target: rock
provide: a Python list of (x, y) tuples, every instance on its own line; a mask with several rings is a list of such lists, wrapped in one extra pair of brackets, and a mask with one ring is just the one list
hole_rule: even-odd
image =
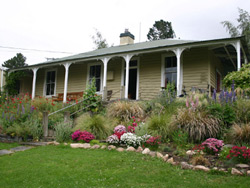
[(34, 147), (28, 146), (19, 146), (17, 147), (9, 149), (14, 152), (23, 151), (33, 148)]
[(249, 169), (246, 173), (247, 176), (250, 176), (250, 171)]
[(194, 170), (201, 170), (206, 172), (210, 171), (210, 169), (204, 166), (200, 165), (196, 165), (195, 167), (194, 165)]
[(65, 146), (69, 145), (67, 144), (69, 143), (64, 143)]
[(132, 151), (133, 152), (137, 150), (133, 147), (129, 147), (125, 150), (128, 151)]
[(166, 161), (168, 162), (166, 163), (169, 163), (173, 165), (175, 165), (175, 163), (173, 157), (172, 157)]
[(100, 145), (96, 144), (92, 146), (91, 149), (99, 149), (100, 147)]
[(159, 152), (156, 152), (157, 159), (158, 158), (163, 158), (163, 154)]
[(188, 150), (186, 153), (186, 155), (191, 156), (195, 154), (196, 154), (196, 152), (192, 150)]
[(237, 163), (236, 168), (242, 169), (246, 169), (250, 168), (250, 166), (246, 164), (238, 164)]
[(106, 149), (108, 147), (106, 145), (102, 145), (101, 148), (102, 149)]
[(232, 168), (231, 173), (233, 175), (243, 175), (243, 173), (235, 168)]
[(108, 148), (108, 150), (111, 150), (116, 149), (116, 146), (112, 145), (109, 145)]
[(80, 144), (82, 143), (74, 143), (70, 144), (71, 148), (80, 148), (87, 149), (91, 148), (90, 144), (88, 143)]
[(218, 167), (213, 167), (213, 170), (218, 170)]
[(164, 157), (163, 155), (163, 161), (167, 162), (166, 161), (168, 160), (169, 156), (167, 153)]
[(227, 172), (228, 171), (224, 168), (219, 168), (218, 170), (223, 172)]
[(181, 162), (181, 168), (184, 169), (193, 169), (193, 165), (191, 165), (186, 162)]
[(142, 154), (149, 154), (150, 153), (150, 149), (149, 148), (145, 148), (142, 152)]
[(150, 151), (149, 154), (151, 157), (155, 157), (156, 156), (156, 152), (154, 152)]
[(139, 146), (136, 151), (136, 152), (140, 152), (139, 153), (143, 151), (143, 148), (140, 146)]
[(124, 148), (120, 147), (116, 149), (118, 152), (123, 152), (124, 150)]
[(88, 143), (84, 143), (84, 145), (83, 143), (81, 148), (86, 149), (92, 148), (90, 147), (92, 146)]
[(0, 156), (3, 155), (11, 154), (15, 152), (8, 150), (0, 150)]
[(59, 145), (61, 143), (54, 141), (50, 142), (47, 142), (47, 145)]

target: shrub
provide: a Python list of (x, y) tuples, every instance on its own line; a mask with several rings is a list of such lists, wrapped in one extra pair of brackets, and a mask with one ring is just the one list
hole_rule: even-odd
[(208, 139), (202, 143), (202, 147), (203, 145), (204, 147), (205, 152), (211, 154), (215, 154), (217, 153), (222, 149), (223, 145), (224, 144), (222, 140), (218, 140), (214, 138), (210, 138)]
[(155, 137), (151, 136), (153, 137), (148, 138), (144, 144), (144, 147), (148, 147), (149, 149), (154, 151), (158, 149), (160, 142), (161, 144), (160, 140), (160, 136)]
[(250, 143), (250, 123), (246, 124), (234, 124), (231, 128), (228, 134), (229, 139), (232, 143), (236, 143), (240, 144), (245, 143)]
[(70, 139), (72, 127), (72, 123), (71, 121), (69, 122), (60, 122), (56, 124), (55, 129), (55, 135), (56, 141), (61, 142), (69, 141)]
[(223, 147), (219, 154), (219, 159), (224, 161), (227, 160), (228, 160), (227, 157), (229, 155), (231, 148), (227, 147)]
[(94, 135), (93, 135), (90, 133), (86, 131), (80, 132), (82, 131), (78, 130), (74, 132), (71, 136), (73, 141), (80, 141), (88, 143), (92, 140), (95, 139)]
[(76, 125), (73, 129), (74, 131), (79, 129), (82, 131), (86, 130), (92, 133), (96, 136), (97, 139), (106, 139), (108, 135), (110, 135), (112, 131), (112, 120), (109, 120), (105, 119), (105, 117), (101, 115), (95, 115), (91, 117), (90, 115), (86, 113), (79, 117), (78, 117), (76, 121)]
[(91, 145), (100, 144), (100, 141), (98, 140), (92, 140), (89, 142)]
[(191, 164), (196, 165), (202, 165), (209, 166), (210, 164), (208, 160), (208, 158), (207, 160), (204, 156), (200, 155), (195, 155), (197, 156), (192, 157), (191, 161), (190, 159)]
[(149, 134), (153, 135), (157, 135), (161, 136), (162, 141), (166, 141), (169, 136), (170, 138), (171, 133), (171, 129), (170, 125), (171, 121), (171, 114), (167, 114), (163, 115), (159, 115), (161, 116), (156, 115), (152, 116), (148, 121), (147, 126), (148, 126), (148, 130)]
[(113, 103), (112, 103), (108, 105), (107, 109), (107, 113), (109, 117), (116, 118), (121, 122), (126, 122), (128, 123), (134, 115), (137, 118), (143, 119), (144, 117), (144, 111), (140, 103), (136, 102), (126, 101), (118, 101)]
[(178, 130), (174, 132), (172, 137), (173, 141), (177, 146), (181, 147), (185, 147), (185, 146), (188, 142), (188, 134), (180, 130)]
[(184, 131), (188, 133), (190, 141), (199, 142), (212, 137), (216, 138), (219, 134), (221, 130), (220, 125), (220, 121), (219, 119), (209, 115), (205, 110), (199, 109), (194, 111), (186, 108), (181, 108), (183, 109), (179, 109), (174, 121), (172, 125), (173, 125), (174, 128), (182, 128), (183, 130)]
[(149, 133), (148, 128), (148, 124), (144, 123), (139, 123), (141, 124), (137, 124), (139, 125), (135, 127), (135, 134), (139, 136), (142, 136)]
[(237, 100), (237, 102), (235, 106), (234, 107), (235, 112), (236, 116), (236, 122), (241, 123), (250, 123), (250, 100), (249, 100), (239, 99), (241, 100)]
[(235, 162), (246, 163), (250, 162), (250, 149), (244, 146), (240, 147), (238, 146), (234, 146), (229, 152), (229, 156), (228, 154), (227, 159), (231, 159), (237, 161)]

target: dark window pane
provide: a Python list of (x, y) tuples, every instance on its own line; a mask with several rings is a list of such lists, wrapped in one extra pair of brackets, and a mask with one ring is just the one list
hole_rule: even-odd
[(47, 84), (46, 93), (46, 95), (49, 95), (50, 93), (50, 84)]
[(54, 90), (55, 86), (54, 82), (52, 85), (51, 83), (51, 88), (50, 95), (54, 95)]
[(137, 60), (132, 60), (134, 61), (130, 61), (130, 67), (137, 66)]
[(100, 79), (96, 79), (96, 91), (100, 91)]
[(51, 74), (51, 82), (55, 82), (55, 71), (52, 71)]
[(96, 66), (96, 71), (95, 76), (96, 78), (100, 78), (101, 76), (101, 65), (97, 65), (99, 66)]
[(47, 77), (46, 82), (49, 83), (51, 78), (51, 76), (50, 72), (47, 72)]

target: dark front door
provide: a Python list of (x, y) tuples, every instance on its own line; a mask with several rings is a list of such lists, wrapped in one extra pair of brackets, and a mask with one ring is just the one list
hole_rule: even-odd
[(130, 69), (129, 72), (129, 81), (128, 94), (128, 98), (130, 99), (134, 99), (134, 100), (136, 99), (137, 87), (137, 69)]

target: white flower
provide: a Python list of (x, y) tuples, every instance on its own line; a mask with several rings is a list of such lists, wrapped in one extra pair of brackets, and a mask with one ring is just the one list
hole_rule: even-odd
[(118, 144), (119, 142), (119, 140), (117, 136), (116, 135), (112, 135), (107, 138), (107, 142), (110, 144)]
[(131, 146), (135, 147), (140, 146), (143, 140), (142, 137), (140, 137), (134, 134), (129, 132), (130, 133), (124, 133), (121, 137), (121, 142), (127, 145), (127, 146)]

